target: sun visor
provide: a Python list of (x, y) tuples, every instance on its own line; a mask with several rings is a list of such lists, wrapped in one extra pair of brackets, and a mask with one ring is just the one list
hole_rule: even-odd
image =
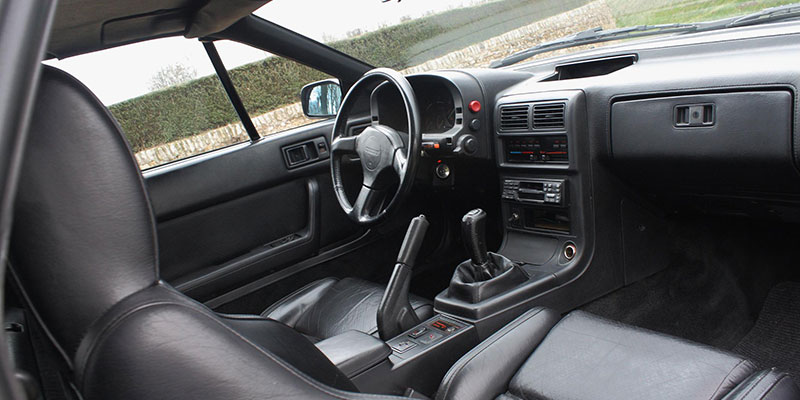
[(205, 36), (219, 32), (226, 29), (242, 18), (246, 17), (256, 10), (271, 0), (211, 0), (204, 6), (197, 10), (191, 23), (185, 34), (186, 38), (193, 38)]
[(187, 25), (188, 21), (187, 14), (185, 9), (175, 9), (173, 10), (163, 10), (151, 13), (113, 20), (104, 23), (102, 27), (102, 42), (104, 46), (111, 46), (139, 40), (143, 38), (173, 35), (182, 33)]

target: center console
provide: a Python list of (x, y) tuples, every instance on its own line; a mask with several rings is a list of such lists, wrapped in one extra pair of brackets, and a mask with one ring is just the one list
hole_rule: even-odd
[[(498, 99), (495, 109), (495, 153), (500, 175), (500, 195), (504, 240), (495, 255), (511, 261), (524, 275), (524, 279), (504, 285), (502, 291), (479, 298), (462, 297), (455, 275), (449, 288), (435, 298), (435, 310), (473, 324), (480, 338), (484, 338), (532, 306), (540, 303), (544, 297), (578, 277), (587, 268), (593, 249), (593, 226), (588, 136), (584, 95), (583, 91), (557, 91), (509, 95)], [(488, 286), (503, 276), (499, 275), (482, 284)]]

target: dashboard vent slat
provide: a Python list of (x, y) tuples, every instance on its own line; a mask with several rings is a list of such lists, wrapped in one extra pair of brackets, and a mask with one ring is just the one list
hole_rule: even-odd
[(529, 129), (529, 115), (530, 105), (525, 104), (523, 105), (514, 105), (502, 106), (500, 109), (500, 131), (525, 131)]
[(533, 105), (532, 122), (532, 126), (534, 130), (542, 130), (559, 129), (565, 127), (565, 103), (561, 102), (562, 103), (539, 103)]

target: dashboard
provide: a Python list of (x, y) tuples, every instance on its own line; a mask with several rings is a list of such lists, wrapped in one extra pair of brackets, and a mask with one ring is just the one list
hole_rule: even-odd
[[(523, 265), (531, 280), (505, 295), (485, 301), (480, 308), (440, 296), (435, 300), (436, 311), (478, 319), (510, 308), (511, 304), (553, 301), (574, 302), (568, 309), (664, 269), (669, 258), (670, 215), (710, 215), (748, 217), (758, 222), (800, 222), (800, 118), (799, 109), (800, 65), (790, 62), (800, 51), (800, 23), (776, 23), (769, 26), (749, 27), (628, 42), (498, 69), (443, 70), (408, 76), (418, 100), (422, 119), (423, 155), (420, 170), (431, 192), (445, 185), (471, 206), (473, 194), (486, 190), (496, 200), (494, 214), (504, 237), (497, 252)], [(380, 86), (371, 95), (371, 122), (389, 125), (399, 131), (407, 131), (406, 111), (397, 93)]]

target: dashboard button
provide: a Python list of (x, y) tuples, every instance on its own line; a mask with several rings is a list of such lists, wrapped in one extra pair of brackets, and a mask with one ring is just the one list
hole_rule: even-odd
[(474, 113), (476, 113), (480, 111), (481, 109), (481, 104), (479, 101), (475, 100), (474, 100), (469, 103), (468, 108)]
[(461, 144), (463, 149), (466, 153), (471, 154), (476, 153), (478, 145), (477, 140), (473, 135), (467, 135), (462, 139)]
[(478, 119), (472, 119), (469, 124), (469, 128), (474, 131), (478, 131), (481, 127), (481, 121)]

